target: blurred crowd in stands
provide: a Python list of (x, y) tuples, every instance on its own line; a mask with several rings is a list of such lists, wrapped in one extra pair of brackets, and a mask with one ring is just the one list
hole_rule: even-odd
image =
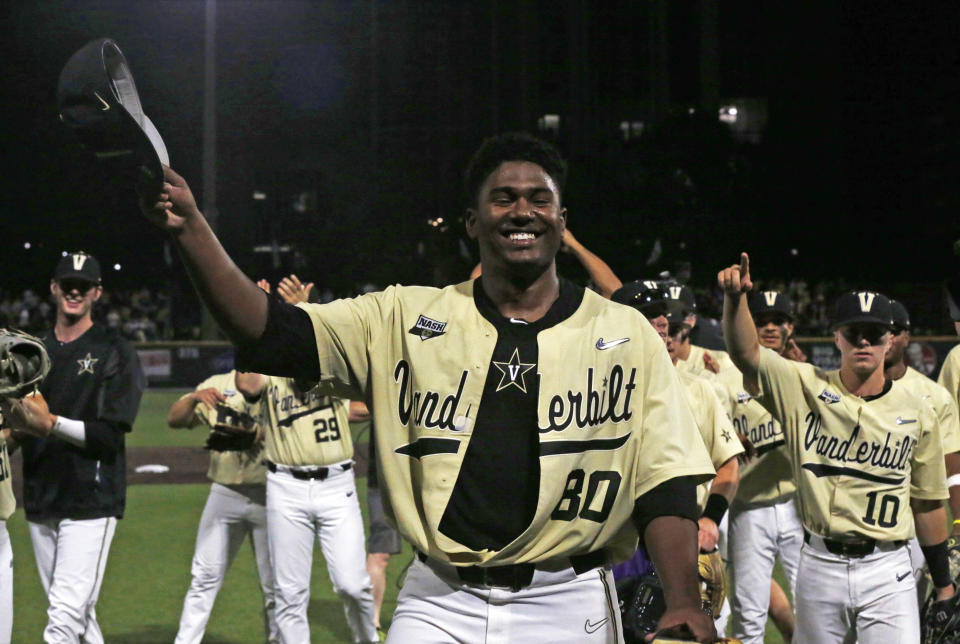
[[(196, 310), (199, 305), (191, 292), (182, 305), (191, 309), (189, 314), (175, 317), (182, 321), (176, 324), (171, 313), (172, 299), (166, 291), (141, 288), (134, 290), (105, 290), (98, 305), (94, 307), (94, 320), (109, 327), (119, 329), (123, 336), (134, 341), (195, 340), (200, 338), (199, 316)], [(837, 296), (855, 286), (840, 279), (811, 285), (801, 279), (789, 280), (769, 280), (755, 287), (789, 292), (795, 304), (797, 318), (796, 336), (828, 336), (830, 307)], [(17, 328), (36, 334), (53, 325), (54, 313), (49, 294), (28, 290), (18, 294), (0, 289), (0, 326)], [(891, 289), (885, 292), (895, 299), (901, 299), (910, 311), (915, 335), (935, 335), (953, 332), (949, 326), (944, 327), (942, 318), (946, 320), (938, 285), (929, 285), (928, 289), (915, 284), (909, 289)], [(722, 311), (721, 292), (715, 287), (695, 287), (699, 317), (719, 319)], [(335, 297), (328, 289), (318, 288), (311, 293), (311, 301), (326, 302)], [(357, 285), (354, 290), (361, 293), (377, 289), (373, 284)]]

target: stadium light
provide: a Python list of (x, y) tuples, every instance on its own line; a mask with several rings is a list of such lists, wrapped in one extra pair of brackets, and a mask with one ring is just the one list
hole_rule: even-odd
[(28, 241), (24, 243), (23, 248), (29, 250), (31, 247), (31, 243)]
[(116, 271), (120, 271), (121, 269), (121, 264), (117, 263), (116, 262), (113, 266), (113, 269)]

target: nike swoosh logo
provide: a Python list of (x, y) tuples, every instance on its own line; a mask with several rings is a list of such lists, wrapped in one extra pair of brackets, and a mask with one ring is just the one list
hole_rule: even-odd
[(93, 92), (94, 94), (101, 103), (103, 106), (100, 111), (107, 111), (110, 109), (110, 105), (96, 92)]
[(586, 633), (591, 634), (595, 632), (608, 622), (610, 618), (604, 618), (596, 623), (592, 623), (588, 618), (585, 622), (584, 628)]
[(896, 577), (897, 583), (901, 581), (911, 574), (911, 571), (908, 571), (901, 575), (896, 575)]
[(917, 422), (916, 419), (903, 419), (902, 417), (898, 416), (896, 419), (896, 424), (901, 425), (906, 424), (913, 423)]
[(599, 350), (605, 350), (630, 341), (628, 337), (622, 338), (608, 342), (604, 342), (602, 337), (597, 340), (596, 347)]

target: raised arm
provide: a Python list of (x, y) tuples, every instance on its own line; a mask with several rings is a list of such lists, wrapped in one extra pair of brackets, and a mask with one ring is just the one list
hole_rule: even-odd
[(568, 228), (564, 230), (562, 250), (575, 256), (585, 269), (591, 280), (597, 287), (601, 295), (608, 298), (621, 287), (622, 283), (605, 261), (582, 245)]
[(183, 396), (172, 404), (168, 411), (167, 422), (169, 427), (177, 429), (194, 427), (197, 423), (194, 413), (197, 404), (204, 404), (213, 410), (217, 403), (226, 400), (221, 392), (215, 388), (209, 387)]
[(186, 181), (170, 168), (164, 166), (164, 185), (159, 195), (141, 195), (140, 206), (145, 216), (156, 225), (171, 234), (198, 293), (221, 328), (234, 343), (242, 344), (259, 339), (266, 325), (268, 307), (266, 294), (251, 281), (235, 264), (225, 251), (200, 211)]
[(718, 273), (718, 283), (724, 293), (722, 324), (725, 342), (730, 356), (737, 368), (743, 373), (744, 383), (748, 390), (755, 392), (757, 388), (757, 374), (759, 363), (759, 343), (755, 325), (747, 304), (747, 294), (752, 288), (748, 253), (741, 253), (740, 263), (729, 266)]

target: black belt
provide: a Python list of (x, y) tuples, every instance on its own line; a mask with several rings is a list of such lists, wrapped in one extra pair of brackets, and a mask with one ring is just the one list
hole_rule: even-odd
[[(863, 557), (873, 553), (878, 543), (876, 539), (869, 538), (847, 541), (842, 541), (821, 537), (826, 549), (833, 554), (857, 558)], [(906, 544), (906, 540), (896, 540), (891, 543), (896, 547), (901, 547)], [(810, 544), (810, 533), (804, 530), (804, 542)]]
[[(325, 480), (333, 470), (333, 468), (323, 467), (307, 469), (301, 470), (291, 468), (280, 470), (300, 480)], [(268, 460), (264, 462), (269, 471), (276, 473), (279, 469), (277, 465)], [(352, 463), (346, 463), (339, 466), (341, 471), (346, 471), (352, 468)]]
[[(457, 574), (461, 581), (476, 585), (511, 588), (515, 592), (531, 584), (536, 566), (533, 562), (493, 566), (455, 566)], [(595, 568), (605, 565), (607, 559), (605, 550), (602, 549), (581, 555), (574, 555), (569, 558), (571, 566), (576, 574), (581, 574)], [(417, 556), (420, 561), (426, 563), (429, 558), (423, 553), (417, 550)]]

